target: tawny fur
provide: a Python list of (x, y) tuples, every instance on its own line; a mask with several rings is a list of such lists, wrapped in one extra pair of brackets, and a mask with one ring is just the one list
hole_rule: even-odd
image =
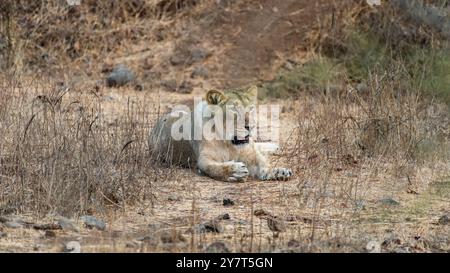
[[(250, 177), (262, 180), (287, 180), (291, 178), (293, 174), (291, 170), (286, 168), (272, 168), (263, 152), (257, 147), (251, 137), (246, 145), (235, 145), (229, 140), (185, 140), (175, 141), (171, 136), (172, 125), (180, 118), (172, 113), (168, 113), (159, 119), (150, 134), (149, 143), (153, 154), (160, 160), (190, 168), (197, 168), (203, 173), (214, 179), (229, 182), (244, 182)], [(218, 105), (224, 108), (228, 105), (237, 105), (245, 107), (252, 106), (256, 106), (257, 87), (252, 87), (246, 90), (235, 90), (222, 92), (218, 91), (209, 91), (206, 97), (206, 101), (202, 105), (198, 105), (191, 114), (190, 117), (194, 121), (196, 113), (201, 115), (204, 108), (210, 105)], [(195, 125), (191, 125), (191, 135), (193, 133)]]

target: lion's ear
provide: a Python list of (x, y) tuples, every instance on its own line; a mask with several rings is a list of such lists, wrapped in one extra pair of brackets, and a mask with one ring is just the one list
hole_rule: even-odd
[(249, 89), (248, 88), (246, 92), (249, 96), (256, 97), (257, 97), (258, 89), (256, 85), (251, 86)]
[(222, 101), (226, 100), (226, 96), (221, 92), (216, 90), (210, 90), (206, 95), (206, 99), (208, 103), (209, 104), (213, 105), (217, 105), (221, 103)]

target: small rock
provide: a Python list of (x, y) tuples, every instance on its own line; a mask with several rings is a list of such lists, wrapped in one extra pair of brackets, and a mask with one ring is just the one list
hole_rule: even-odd
[(292, 216), (287, 216), (284, 220), (287, 222), (302, 222), (306, 224), (312, 224), (313, 222), (313, 220), (311, 218), (299, 216), (291, 215)]
[(283, 68), (289, 71), (291, 71), (295, 69), (299, 64), (299, 62), (295, 60), (291, 59), (287, 59), (283, 66)]
[(103, 221), (98, 219), (93, 216), (89, 216), (83, 216), (79, 218), (84, 222), (84, 223), (87, 228), (91, 229), (95, 228), (99, 230), (103, 231), (106, 229), (106, 225)]
[(238, 219), (237, 224), (242, 225), (248, 225), (249, 224), (248, 221), (244, 220), (240, 219), (242, 220), (239, 220)]
[(139, 246), (138, 243), (137, 243), (133, 241), (129, 242), (128, 241), (125, 245), (126, 248), (137, 248)]
[(286, 225), (284, 221), (273, 216), (271, 217), (267, 217), (267, 222), (269, 229), (273, 232), (282, 232), (286, 231)]
[(33, 251), (38, 251), (42, 249), (43, 247), (43, 245), (41, 244), (35, 244), (33, 247)]
[(231, 6), (232, 4), (236, 2), (236, 0), (216, 0), (216, 2), (219, 6), (223, 8)]
[(141, 67), (145, 70), (150, 70), (154, 67), (154, 63), (153, 63), (151, 58), (146, 58), (142, 60), (141, 61)]
[(161, 86), (165, 88), (168, 91), (174, 92), (177, 91), (177, 81), (175, 79), (171, 79), (169, 80), (165, 80), (161, 82)]
[(234, 205), (234, 201), (228, 198), (224, 199), (223, 200), (223, 206), (227, 207), (232, 206)]
[(3, 232), (0, 232), (0, 238), (3, 238), (7, 237), (7, 233)]
[(44, 236), (44, 237), (49, 238), (54, 238), (56, 237), (56, 233), (54, 231), (50, 230), (46, 230)]
[(24, 226), (23, 224), (18, 222), (13, 221), (11, 222), (7, 222), (3, 224), (8, 228), (16, 229), (23, 228)]
[(287, 222), (296, 222), (301, 220), (303, 218), (294, 215), (290, 215), (286, 217), (285, 220)]
[(187, 81), (183, 81), (179, 87), (178, 90), (178, 92), (183, 93), (191, 93), (193, 90), (193, 86), (191, 82)]
[(13, 206), (5, 206), (0, 208), (0, 214), (6, 215), (16, 213), (17, 211), (17, 207)]
[(13, 228), (13, 229), (29, 227), (33, 225), (33, 223), (25, 221), (17, 217), (6, 217), (0, 216), (0, 223), (3, 223), (4, 226), (9, 228)]
[(146, 244), (151, 246), (155, 246), (158, 245), (160, 239), (151, 234), (148, 235), (147, 235), (137, 238), (137, 240), (142, 242)]
[(381, 0), (366, 0), (366, 2), (369, 6), (373, 7), (374, 6), (380, 6), (381, 4)]
[(230, 251), (226, 245), (225, 243), (221, 242), (215, 242), (206, 247), (205, 252), (208, 253), (230, 253)]
[(324, 191), (323, 193), (322, 191), (321, 197), (326, 198), (333, 198), (335, 197), (335, 193), (330, 191)]
[(37, 230), (57, 230), (62, 229), (60, 225), (59, 224), (51, 223), (49, 224), (37, 224), (33, 225), (33, 228)]
[(109, 63), (105, 63), (102, 65), (101, 72), (102, 73), (109, 73), (113, 71), (113, 65)]
[(138, 237), (137, 240), (140, 241), (147, 241), (154, 240), (154, 237), (150, 235), (144, 235), (146, 236)]
[(393, 253), (411, 253), (411, 251), (409, 247), (402, 247), (398, 248), (397, 247), (394, 251), (393, 249)]
[(155, 71), (151, 70), (153, 71), (143, 73), (143, 77), (146, 82), (156, 82), (160, 80), (161, 78), (162, 73), (159, 71)]
[(401, 240), (395, 236), (393, 236), (395, 235), (391, 236), (382, 242), (381, 246), (386, 248), (387, 247), (391, 247), (395, 245), (399, 245), (401, 244)]
[(42, 53), (40, 56), (42, 60), (47, 61), (49, 61), (50, 57), (51, 56), (47, 53)]
[(384, 198), (378, 201), (383, 205), (388, 206), (397, 206), (401, 204), (397, 201), (391, 198)]
[(202, 233), (205, 232), (219, 233), (223, 232), (223, 228), (219, 220), (212, 220), (199, 225), (197, 227), (198, 232)]
[(65, 249), (64, 247), (63, 252), (72, 253), (81, 253), (81, 246), (79, 242), (77, 241), (71, 241), (65, 244)]
[(231, 219), (230, 215), (227, 213), (219, 215), (216, 219), (219, 220), (227, 220)]
[(298, 248), (302, 245), (301, 244), (299, 241), (292, 239), (294, 240), (290, 240), (287, 245), (290, 248)]
[(144, 86), (140, 83), (136, 83), (134, 86), (134, 89), (137, 91), (143, 91), (144, 90)]
[(381, 251), (381, 244), (377, 241), (369, 241), (366, 246), (366, 250), (370, 253), (380, 253)]
[(170, 58), (170, 61), (171, 65), (175, 66), (182, 65), (186, 63), (186, 59), (183, 55), (179, 53), (179, 54), (172, 55)]
[(449, 225), (450, 223), (450, 219), (448, 215), (443, 215), (443, 216), (439, 218), (438, 223), (440, 225)]
[(78, 229), (75, 225), (73, 220), (63, 217), (59, 217), (57, 220), (58, 225), (64, 230), (76, 231), (77, 233)]
[(259, 217), (270, 216), (270, 213), (266, 211), (263, 209), (258, 209), (254, 211), (254, 216)]
[(195, 67), (191, 74), (191, 78), (208, 78), (209, 76), (209, 70), (203, 66), (199, 66)]
[(118, 87), (123, 86), (131, 82), (135, 81), (135, 76), (133, 72), (130, 69), (123, 65), (119, 65), (110, 73), (106, 80), (107, 86), (110, 87)]
[(172, 202), (176, 201), (180, 201), (181, 200), (180, 196), (174, 195), (170, 195), (167, 199), (167, 200)]
[(294, 65), (290, 62), (289, 61), (287, 62), (283, 65), (283, 68), (289, 71), (291, 71), (295, 69)]
[(205, 49), (198, 47), (194, 48), (193, 48), (190, 53), (191, 53), (191, 58), (193, 62), (196, 62), (201, 61), (211, 56), (211, 52)]
[(365, 210), (366, 208), (366, 202), (363, 200), (359, 200), (355, 201), (355, 202), (354, 206), (356, 210)]
[(301, 221), (306, 224), (313, 224), (313, 219), (311, 218), (305, 217), (301, 217)]
[(171, 232), (167, 231), (161, 233), (160, 238), (161, 240), (164, 244), (173, 243), (185, 242), (186, 240), (182, 234), (181, 233), (174, 230), (174, 231)]

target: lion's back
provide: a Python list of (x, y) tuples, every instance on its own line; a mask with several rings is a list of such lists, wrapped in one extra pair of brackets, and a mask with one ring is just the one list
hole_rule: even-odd
[(192, 141), (188, 140), (175, 140), (172, 136), (171, 132), (172, 130), (172, 126), (179, 118), (166, 114), (157, 121), (150, 133), (149, 140), (149, 145), (152, 158), (163, 162), (175, 165), (180, 165), (186, 167), (193, 167), (196, 163), (197, 160)]

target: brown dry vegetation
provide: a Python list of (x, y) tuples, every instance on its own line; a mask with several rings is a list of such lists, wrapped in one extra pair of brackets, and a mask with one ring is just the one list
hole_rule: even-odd
[[(408, 61), (396, 57), (388, 62), (378, 62), (367, 71), (361, 64), (364, 58), (352, 55), (353, 27), (358, 25), (367, 33), (380, 19), (380, 14), (358, 1), (344, 1), (338, 4), (327, 1), (198, 1), (124, 1), (106, 2), (85, 0), (81, 6), (67, 7), (64, 2), (2, 1), (0, 62), (4, 69), (0, 77), (0, 234), (0, 252), (61, 251), (65, 242), (79, 241), (83, 252), (197, 252), (212, 251), (209, 245), (222, 241), (230, 252), (365, 252), (369, 242), (387, 252), (446, 252), (450, 250), (449, 225), (438, 219), (449, 213), (450, 193), (450, 118), (445, 99), (419, 91), (426, 84), (415, 82), (418, 74), (411, 74)], [(282, 104), (282, 151), (272, 157), (276, 164), (291, 166), (296, 178), (287, 182), (249, 182), (242, 185), (218, 182), (189, 170), (163, 165), (153, 160), (147, 144), (147, 133), (157, 118), (170, 105), (188, 100), (210, 87), (233, 86), (257, 82), (264, 93), (262, 102)], [(136, 72), (143, 90), (137, 92), (133, 86), (109, 88), (100, 80), (116, 65), (124, 63)], [(406, 44), (412, 47), (441, 48), (445, 41), (426, 28), (421, 28)], [(56, 230), (53, 234), (33, 228), (34, 223), (53, 223), (60, 215), (74, 219), (77, 230)], [(163, 89), (162, 81), (174, 79), (178, 85), (187, 80), (194, 86), (191, 95)], [(79, 218), (83, 215), (92, 215), (106, 222), (106, 231), (86, 229)], [(393, 34), (383, 52), (403, 52), (405, 44), (398, 44)], [(211, 72), (207, 78), (189, 79), (196, 66), (204, 66)], [(16, 216), (29, 223), (18, 229), (11, 228), (6, 223)], [(218, 232), (201, 232), (201, 224), (209, 221)], [(191, 52), (204, 49), (207, 56), (195, 60)], [(232, 199), (235, 205), (223, 206), (223, 199)], [(280, 232), (272, 230), (274, 223), (280, 227)]]

